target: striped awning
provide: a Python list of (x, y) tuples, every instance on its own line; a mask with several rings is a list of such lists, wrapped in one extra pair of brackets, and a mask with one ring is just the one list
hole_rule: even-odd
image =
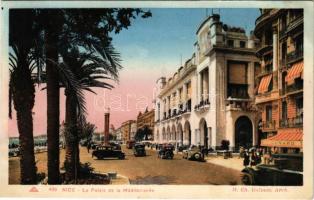
[(304, 65), (302, 60), (301, 62), (300, 62), (293, 64), (293, 66), (289, 69), (286, 77), (285, 80), (289, 86), (290, 85), (293, 84), (295, 79), (299, 77), (303, 77), (303, 71)]
[(259, 85), (258, 92), (259, 94), (264, 93), (268, 91), (268, 88), (272, 78), (272, 74), (269, 74), (269, 75), (262, 77), (262, 78)]
[(302, 148), (303, 137), (303, 133), (297, 132), (292, 133), (290, 132), (284, 132), (276, 134), (276, 135), (266, 139), (261, 140), (261, 146), (274, 147), (279, 147), (296, 148)]

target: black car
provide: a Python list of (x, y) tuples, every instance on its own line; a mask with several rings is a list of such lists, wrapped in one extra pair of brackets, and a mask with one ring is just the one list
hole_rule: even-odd
[(260, 164), (255, 167), (247, 167), (242, 170), (242, 183), (246, 185), (285, 185), (296, 186), (303, 185), (303, 154), (275, 154), (272, 156), (275, 164)]
[(121, 150), (121, 146), (119, 144), (112, 142), (111, 142), (108, 144), (112, 147), (113, 147), (114, 150)]
[(146, 156), (145, 145), (143, 144), (135, 144), (133, 147), (133, 152), (134, 156)]
[(110, 146), (98, 146), (92, 153), (92, 157), (94, 157), (94, 155), (97, 159), (112, 158), (124, 159), (125, 158), (125, 154), (120, 150), (116, 150), (114, 147)]
[(173, 159), (174, 155), (173, 153), (174, 147), (171, 145), (163, 145), (159, 151), (158, 154), (158, 158), (165, 159)]
[(92, 143), (91, 142), (90, 146), (92, 150), (96, 150), (99, 145), (100, 147), (100, 144)]

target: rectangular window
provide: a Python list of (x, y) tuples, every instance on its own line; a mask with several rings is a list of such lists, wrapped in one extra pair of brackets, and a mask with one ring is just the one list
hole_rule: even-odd
[(287, 119), (287, 103), (288, 102), (284, 101), (282, 103), (282, 119), (285, 120)]
[(272, 107), (273, 106), (270, 105), (266, 106), (266, 120), (267, 122), (271, 122), (272, 120)]
[(228, 47), (234, 47), (234, 41), (232, 40), (228, 40), (227, 43)]
[(246, 42), (244, 41), (240, 41), (240, 48), (245, 48), (246, 46)]
[(296, 101), (296, 113), (297, 117), (303, 116), (303, 97), (299, 98), (297, 98)]
[(300, 53), (299, 54), (303, 52), (303, 35), (301, 35), (296, 38), (295, 39), (294, 46), (295, 44), (295, 49), (296, 53)]

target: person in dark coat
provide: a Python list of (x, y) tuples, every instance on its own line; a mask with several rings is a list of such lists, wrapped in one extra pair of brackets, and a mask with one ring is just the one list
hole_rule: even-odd
[(250, 158), (249, 154), (247, 150), (245, 150), (244, 155), (243, 165), (246, 167), (250, 164)]
[(251, 154), (250, 164), (251, 168), (252, 166), (256, 166), (257, 162), (256, 163), (257, 159), (257, 156), (255, 151), (253, 150)]
[(91, 147), (91, 143), (88, 143), (87, 148), (88, 154)]

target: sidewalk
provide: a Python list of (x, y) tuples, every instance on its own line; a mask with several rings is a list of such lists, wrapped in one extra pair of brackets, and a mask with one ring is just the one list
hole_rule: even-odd
[[(234, 155), (233, 156), (232, 158), (224, 159), (224, 157), (222, 156), (217, 156), (215, 152), (214, 154), (209, 154), (205, 159), (206, 162), (221, 166), (228, 168), (230, 168), (238, 171), (242, 171), (244, 167), (243, 164), (243, 158), (239, 158), (239, 156), (238, 154)], [(182, 152), (175, 152), (174, 150), (174, 154), (177, 154), (182, 155)], [(146, 148), (155, 151), (159, 151), (154, 148), (152, 149), (148, 148)]]
[(238, 155), (233, 155), (233, 157), (232, 158), (224, 159), (223, 156), (209, 155), (209, 156), (205, 158), (206, 162), (211, 163), (213, 164), (222, 166), (228, 168), (234, 169), (240, 171), (244, 168), (243, 165), (243, 159), (239, 158)]
[(129, 178), (126, 177), (118, 174), (116, 179), (111, 179), (111, 180), (110, 184), (113, 185), (129, 185), (130, 183)]

